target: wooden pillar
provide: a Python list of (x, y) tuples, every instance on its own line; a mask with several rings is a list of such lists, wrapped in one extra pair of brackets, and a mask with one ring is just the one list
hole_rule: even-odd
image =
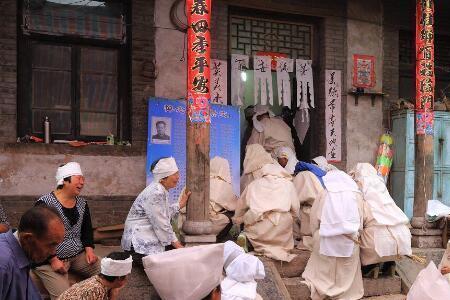
[(416, 5), (416, 89), (415, 134), (416, 147), (415, 156), (415, 178), (414, 199), (413, 218), (411, 222), (413, 227), (412, 234), (412, 246), (417, 247), (426, 248), (439, 246), (439, 231), (435, 229), (436, 236), (430, 235), (432, 229), (426, 231), (422, 228), (429, 227), (434, 227), (426, 223), (425, 216), (428, 200), (432, 199), (433, 193), (434, 156), (433, 147), (433, 123), (434, 115), (433, 111), (435, 84), (434, 61), (434, 0), (417, 0)]
[(211, 44), (210, 31), (211, 0), (186, 0), (186, 12), (188, 24), (187, 41), (187, 103), (186, 126), (186, 175), (187, 187), (192, 193), (187, 205), (187, 218), (183, 225), (183, 232), (189, 235), (208, 235), (212, 229), (212, 225), (209, 219), (209, 192), (210, 132), (210, 51)]

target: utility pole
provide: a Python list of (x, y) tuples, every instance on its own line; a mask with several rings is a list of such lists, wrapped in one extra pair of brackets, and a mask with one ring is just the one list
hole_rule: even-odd
[[(433, 110), (435, 85), (434, 54), (434, 0), (416, 0), (416, 83), (415, 128), (415, 179), (414, 198), (413, 217), (411, 223), (413, 227), (412, 232), (412, 243), (413, 247), (425, 248), (434, 247), (440, 247), (442, 240), (439, 241), (438, 230), (427, 224), (425, 217), (428, 200), (432, 198), (433, 192), (434, 157), (433, 146), (433, 124), (434, 114)], [(430, 228), (425, 236), (425, 226)], [(435, 231), (436, 235), (429, 235)]]
[(187, 35), (187, 100), (186, 127), (186, 175), (187, 189), (192, 192), (187, 205), (187, 220), (183, 223), (184, 241), (189, 243), (215, 242), (215, 236), (210, 236), (212, 224), (209, 220), (209, 211), (210, 173), (209, 165), (210, 161), (210, 54), (211, 43), (210, 32), (211, 8), (211, 0), (186, 0), (186, 12), (188, 24)]

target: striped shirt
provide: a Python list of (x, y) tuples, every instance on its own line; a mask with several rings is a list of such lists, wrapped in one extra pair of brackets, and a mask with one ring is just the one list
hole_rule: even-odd
[(56, 252), (58, 259), (65, 259), (73, 257), (83, 252), (85, 247), (94, 247), (93, 242), (93, 231), (89, 209), (85, 200), (81, 197), (76, 196), (76, 203), (74, 208), (70, 209), (62, 206), (62, 205), (58, 200), (53, 192), (52, 192), (42, 196), (37, 200), (36, 205), (43, 204), (55, 208), (59, 213), (65, 228), (65, 234), (63, 242), (57, 247)]

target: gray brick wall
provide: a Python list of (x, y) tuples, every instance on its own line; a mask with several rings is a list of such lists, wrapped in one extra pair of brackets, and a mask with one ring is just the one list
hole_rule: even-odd
[(14, 142), (16, 138), (16, 120), (17, 78), (17, 59), (16, 24), (17, 2), (16, 0), (4, 0), (0, 2), (1, 17), (0, 18), (0, 142)]
[(154, 31), (154, 0), (132, 0), (132, 62), (131, 60), (132, 67), (131, 90), (132, 104), (131, 115), (132, 113), (132, 138), (133, 146), (140, 147), (145, 147), (147, 139), (147, 107), (146, 99), (150, 96), (155, 96), (154, 61), (155, 54)]
[[(134, 145), (140, 147), (144, 147), (147, 136), (147, 118), (146, 116), (147, 106), (144, 100), (145, 96), (154, 95), (153, 61), (154, 57), (154, 31), (153, 26), (154, 4), (154, 0), (132, 0), (132, 23), (131, 27), (132, 35), (131, 87), (132, 139)], [(17, 34), (16, 26), (17, 22), (17, 0), (4, 0), (0, 2), (1, 19), (0, 20), (0, 62), (0, 142), (15, 142), (17, 135), (16, 131), (17, 125)]]

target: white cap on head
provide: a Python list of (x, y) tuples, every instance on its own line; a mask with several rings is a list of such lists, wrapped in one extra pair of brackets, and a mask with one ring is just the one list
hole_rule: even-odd
[(102, 258), (101, 263), (101, 274), (108, 276), (124, 276), (130, 274), (132, 269), (132, 258), (130, 255), (130, 257), (124, 260), (114, 260), (108, 257)]
[(179, 171), (175, 160), (172, 156), (168, 158), (164, 158), (159, 160), (152, 171), (152, 173), (154, 177), (154, 181), (158, 182), (162, 179), (174, 174)]
[(59, 185), (63, 185), (64, 178), (65, 178), (78, 175), (83, 176), (79, 163), (75, 162), (70, 162), (58, 168), (56, 174), (55, 179), (56, 177), (57, 186)]

